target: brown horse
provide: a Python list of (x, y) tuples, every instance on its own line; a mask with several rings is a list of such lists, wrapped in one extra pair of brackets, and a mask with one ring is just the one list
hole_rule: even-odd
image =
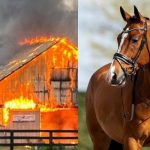
[(120, 7), (120, 11), (123, 18), (127, 23), (125, 27), (118, 37), (118, 51), (114, 55), (113, 60), (111, 64), (106, 65), (95, 72), (91, 78), (88, 86), (86, 100), (86, 112), (87, 126), (94, 146), (94, 150), (108, 150), (111, 139), (123, 144), (124, 150), (140, 150), (144, 146), (150, 146), (150, 51), (149, 47), (150, 39), (150, 20), (139, 13), (138, 9), (134, 5), (134, 16), (131, 16)]

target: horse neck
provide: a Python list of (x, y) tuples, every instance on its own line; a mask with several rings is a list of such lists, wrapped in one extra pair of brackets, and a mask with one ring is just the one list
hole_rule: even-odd
[(137, 74), (137, 77), (135, 85), (134, 89), (135, 87), (135, 92), (136, 98), (137, 98), (142, 100), (143, 98), (150, 99), (150, 91), (149, 93), (150, 85), (150, 63), (149, 63), (140, 69), (139, 70)]

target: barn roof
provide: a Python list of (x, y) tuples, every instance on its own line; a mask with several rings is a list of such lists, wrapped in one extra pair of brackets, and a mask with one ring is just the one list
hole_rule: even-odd
[(58, 42), (60, 41), (51, 41), (44, 43), (29, 47), (28, 45), (28, 49), (25, 53), (11, 61), (0, 70), (0, 81), (2, 80), (17, 70), (22, 67), (26, 64), (31, 61), (39, 55), (43, 53), (43, 52), (47, 50)]

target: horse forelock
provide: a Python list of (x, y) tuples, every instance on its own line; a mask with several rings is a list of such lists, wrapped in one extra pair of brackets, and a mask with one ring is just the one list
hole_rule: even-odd
[[(139, 23), (140, 23), (139, 19), (135, 16), (131, 16), (128, 20), (128, 23), (126, 24)], [(150, 19), (150, 18), (146, 17), (142, 17), (145, 18), (148, 22)]]
[(135, 16), (131, 16), (133, 17), (130, 17), (128, 21), (131, 23), (139, 23), (139, 19)]

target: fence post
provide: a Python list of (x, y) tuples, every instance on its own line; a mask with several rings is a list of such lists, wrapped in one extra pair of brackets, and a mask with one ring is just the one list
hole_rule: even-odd
[(51, 130), (49, 133), (49, 139), (50, 149), (52, 150), (53, 148), (53, 132)]
[(13, 150), (14, 145), (14, 141), (13, 136), (14, 134), (12, 130), (10, 132), (10, 150)]

